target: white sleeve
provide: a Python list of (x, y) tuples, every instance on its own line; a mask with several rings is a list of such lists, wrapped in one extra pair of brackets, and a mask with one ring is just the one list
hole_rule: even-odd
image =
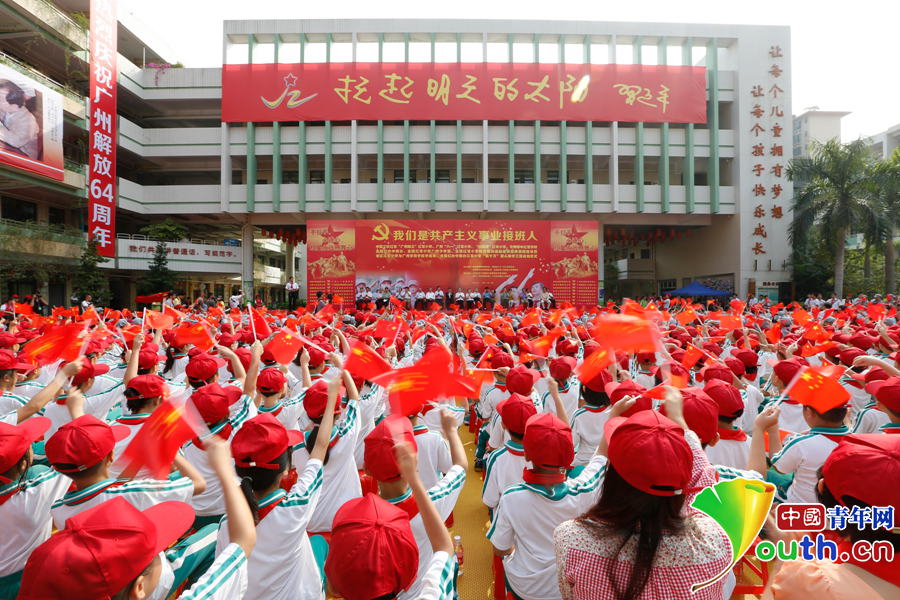
[(446, 520), (453, 510), (466, 479), (466, 471), (460, 466), (454, 465), (437, 484), (428, 490), (428, 494), (435, 505), (440, 515), (442, 520)]
[(605, 456), (595, 454), (588, 463), (585, 468), (577, 478), (568, 480), (568, 485), (571, 494), (574, 494), (578, 501), (579, 510), (579, 514), (585, 512), (593, 506), (599, 497), (606, 469), (607, 459)]
[(422, 587), (416, 600), (452, 600), (455, 595), (455, 585), (456, 559), (453, 555), (446, 552), (441, 551), (434, 553), (423, 578)]
[(216, 556), (215, 561), (197, 582), (186, 592), (177, 598), (181, 600), (230, 600), (243, 598), (248, 586), (247, 557), (239, 545), (232, 543), (225, 547), (224, 551)]

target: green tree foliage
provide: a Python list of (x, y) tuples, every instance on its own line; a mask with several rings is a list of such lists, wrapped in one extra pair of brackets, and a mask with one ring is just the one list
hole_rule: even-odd
[(168, 268), (167, 249), (166, 242), (179, 240), (187, 235), (187, 227), (168, 218), (161, 222), (143, 227), (140, 232), (157, 241), (153, 259), (150, 265), (148, 273), (138, 282), (138, 293), (142, 295), (174, 290), (178, 278), (177, 274)]
[(76, 278), (76, 294), (83, 299), (86, 295), (91, 294), (93, 303), (97, 306), (108, 306), (111, 299), (111, 295), (109, 286), (108, 273), (98, 266), (109, 260), (98, 255), (96, 240), (89, 240), (85, 246), (79, 261)]

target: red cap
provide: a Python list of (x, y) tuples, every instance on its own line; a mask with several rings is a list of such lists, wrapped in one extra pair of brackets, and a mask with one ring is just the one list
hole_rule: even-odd
[(737, 358), (732, 356), (724, 357), (724, 362), (735, 376), (739, 377), (739, 378), (744, 376), (746, 371), (745, 366), (743, 362)]
[[(137, 376), (131, 379), (126, 386), (125, 395), (127, 399), (148, 399), (170, 395), (168, 385), (162, 377), (156, 374), (146, 374)], [(127, 390), (133, 390), (131, 393)]]
[(229, 347), (239, 340), (237, 336), (227, 333), (221, 333), (218, 337), (218, 344), (222, 346)]
[(523, 442), (526, 458), (537, 468), (569, 468), (574, 460), (574, 448), (571, 429), (568, 425), (551, 413), (539, 413), (529, 418), (526, 423)]
[(578, 350), (578, 343), (574, 340), (570, 338), (560, 338), (556, 344), (556, 351), (558, 355), (565, 356), (574, 356)]
[(280, 369), (272, 367), (266, 368), (259, 372), (256, 384), (257, 390), (264, 395), (272, 395), (280, 393), (284, 389), (287, 379)]
[(508, 431), (522, 437), (525, 430), (526, 424), (529, 418), (535, 415), (537, 411), (531, 398), (523, 396), (519, 394), (513, 393), (507, 398), (499, 402), (496, 407), (504, 425)]
[[(717, 403), (702, 389), (694, 387), (687, 387), (681, 390), (683, 398), (683, 414), (685, 421), (690, 429), (695, 432), (702, 443), (707, 444), (716, 437), (718, 426), (718, 413), (719, 409)], [(665, 404), (660, 409), (661, 414), (666, 415)]]
[(86, 362), (78, 373), (74, 375), (72, 381), (73, 385), (78, 386), (95, 377), (109, 372), (110, 368), (109, 364), (97, 363)]
[(128, 427), (121, 425), (111, 426), (91, 415), (85, 414), (60, 427), (45, 444), (45, 452), (48, 460), (53, 468), (62, 473), (78, 473), (98, 464), (113, 451), (116, 443), (126, 438), (129, 433)]
[(843, 436), (839, 444), (826, 459), (822, 471), (825, 485), (839, 503), (850, 504), (850, 497), (860, 500), (870, 506), (900, 506), (900, 486), (896, 485), (900, 478), (900, 436), (879, 434), (853, 434)]
[(739, 349), (732, 349), (732, 355), (743, 363), (746, 369), (747, 368), (757, 367), (759, 360), (757, 353), (752, 350), (745, 348), (741, 348)]
[(4, 349), (0, 349), (0, 370), (15, 370), (25, 372), (33, 370), (36, 366), (20, 361), (11, 350)]
[(204, 352), (202, 352), (191, 357), (185, 369), (185, 373), (189, 379), (197, 381), (206, 381), (213, 377), (221, 367), (225, 365), (227, 361)]
[(864, 351), (873, 347), (878, 342), (878, 338), (869, 336), (860, 332), (851, 336), (848, 343), (859, 349)]
[(636, 355), (636, 360), (639, 362), (656, 362), (656, 352), (638, 352)]
[(1, 474), (7, 472), (23, 458), (32, 443), (42, 438), (51, 425), (51, 419), (44, 417), (30, 417), (18, 425), (11, 425), (0, 421), (0, 483), (6, 484), (12, 482)]
[(875, 397), (877, 401), (885, 406), (893, 412), (900, 413), (900, 377), (890, 377), (884, 380), (879, 380), (868, 383), (865, 387), (866, 391)]
[(394, 446), (399, 441), (405, 441), (411, 444), (413, 449), (417, 449), (417, 445), (410, 420), (406, 416), (392, 415), (382, 420), (364, 439), (364, 462), (367, 470), (376, 481), (391, 481), (399, 479), (400, 475), (394, 452)]
[(858, 357), (862, 356), (866, 356), (866, 352), (858, 348), (853, 347), (842, 350), (839, 354), (839, 358), (842, 363), (847, 366), (852, 366), (854, 360)]
[(483, 353), (486, 347), (484, 340), (480, 337), (473, 337), (468, 340), (468, 349), (471, 354), (479, 354)]
[(583, 344), (584, 357), (586, 358), (595, 352), (601, 349), (600, 344), (594, 340), (589, 340)]
[(530, 395), (535, 382), (540, 379), (540, 373), (528, 368), (523, 365), (519, 365), (511, 369), (508, 373), (506, 379), (506, 385), (508, 390), (512, 393), (518, 393), (524, 395)]
[(551, 377), (559, 381), (568, 379), (575, 369), (577, 362), (575, 358), (570, 356), (565, 356), (552, 359), (549, 365), (549, 372)]
[(155, 351), (147, 351), (142, 348), (138, 356), (138, 367), (143, 370), (148, 370), (159, 363), (161, 359), (166, 357), (158, 355)]
[(22, 343), (27, 340), (18, 334), (6, 332), (0, 332), (0, 348), (8, 349), (13, 347), (13, 345)]
[(589, 389), (596, 392), (605, 392), (605, 386), (612, 381), (612, 375), (604, 368), (591, 379), (587, 381), (582, 381), (582, 384)]
[(370, 493), (365, 496), (346, 501), (336, 513), (333, 520), (331, 541), (324, 569), (329, 583), (338, 595), (348, 600), (367, 600), (384, 596), (393, 596), (412, 585), (418, 572), (419, 549), (410, 527), (408, 513), (374, 494)]
[(512, 368), (514, 365), (514, 360), (512, 356), (505, 352), (501, 351), (495, 351), (491, 354), (490, 361), (491, 369), (496, 369), (504, 367)]
[(317, 348), (308, 344), (304, 346), (307, 351), (309, 358), (309, 367), (317, 367), (323, 364), (325, 360), (326, 354)]
[(722, 353), (722, 348), (714, 342), (708, 341), (702, 344), (702, 349), (715, 358), (719, 357)]
[(704, 387), (704, 391), (708, 396), (714, 400), (718, 407), (718, 416), (728, 419), (737, 417), (739, 412), (744, 410), (744, 404), (738, 389), (732, 385), (721, 380), (716, 379), (708, 382)]
[[(250, 348), (246, 346), (242, 346), (235, 349), (234, 352), (237, 356), (245, 370), (248, 369), (252, 358), (252, 352)], [(234, 376), (234, 373), (231, 361), (228, 361), (227, 366), (228, 371)]]
[[(328, 384), (322, 379), (317, 379), (305, 392), (303, 402), (304, 407), (310, 419), (318, 419), (323, 416), (327, 401), (328, 389)], [(340, 401), (335, 403), (334, 413), (337, 415), (341, 410)]]
[(228, 386), (222, 387), (218, 383), (206, 385), (196, 390), (191, 394), (191, 399), (206, 424), (213, 425), (222, 421), (229, 416), (229, 407), (241, 397), (243, 391), (235, 386)]
[(72, 600), (90, 600), (107, 599), (115, 595), (131, 582), (150, 564), (154, 557), (173, 543), (188, 529), (194, 518), (194, 509), (186, 503), (174, 501), (163, 502), (141, 512), (122, 497), (116, 497), (68, 518), (65, 528), (36, 548), (27, 561), (18, 598), (30, 600), (47, 600), (61, 598)]
[(700, 378), (704, 381), (708, 381), (714, 379), (718, 379), (731, 383), (733, 380), (733, 371), (726, 365), (719, 362), (712, 362), (703, 368), (700, 372)]
[(792, 357), (792, 358), (780, 361), (775, 364), (773, 368), (774, 375), (786, 386), (791, 382), (801, 368), (808, 366), (808, 362), (804, 359), (797, 357)]
[(612, 405), (628, 397), (636, 397), (636, 401), (634, 405), (623, 413), (623, 416), (628, 417), (640, 411), (652, 409), (652, 399), (645, 395), (646, 388), (637, 383), (633, 380), (628, 379), (619, 383), (611, 382), (607, 383), (604, 390), (609, 398)]
[(302, 434), (298, 431), (287, 430), (273, 415), (264, 413), (246, 421), (234, 435), (231, 442), (231, 447), (235, 465), (239, 467), (257, 467), (269, 469), (275, 469), (281, 467), (271, 464), (291, 447), (299, 443), (303, 439)]
[(682, 494), (690, 481), (693, 463), (692, 451), (684, 436), (684, 429), (657, 411), (640, 411), (629, 418), (617, 417), (608, 421), (605, 427), (605, 434), (608, 441), (608, 457), (611, 465), (630, 485), (646, 493), (661, 496), (670, 496)]

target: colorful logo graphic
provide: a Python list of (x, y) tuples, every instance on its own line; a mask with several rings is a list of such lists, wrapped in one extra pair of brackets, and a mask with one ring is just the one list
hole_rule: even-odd
[(730, 572), (756, 539), (765, 522), (774, 499), (775, 485), (760, 480), (735, 479), (720, 482), (699, 492), (691, 506), (712, 518), (722, 527), (731, 542), (732, 552), (732, 560), (729, 566), (710, 580), (693, 585), (691, 590), (696, 592), (720, 580)]

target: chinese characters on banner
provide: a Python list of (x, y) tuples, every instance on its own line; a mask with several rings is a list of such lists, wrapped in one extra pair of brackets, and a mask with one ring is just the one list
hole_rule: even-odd
[(105, 257), (115, 257), (116, 166), (117, 120), (117, 23), (116, 0), (90, 0), (90, 38), (89, 163), (88, 208), (89, 237), (97, 242), (98, 254)]
[(317, 291), (336, 294), (346, 299), (354, 298), (359, 286), (368, 286), (377, 299), (385, 288), (395, 295), (405, 286), (413, 293), (430, 288), (477, 290), (502, 288), (506, 291), (518, 290), (538, 296), (548, 288), (558, 302), (568, 301), (578, 305), (596, 305), (598, 286), (598, 223), (593, 221), (485, 221), (445, 220), (423, 221), (401, 220), (364, 220), (360, 221), (313, 221), (308, 224), (308, 290), (312, 302)]
[[(783, 125), (785, 114), (784, 90), (780, 86), (784, 56), (780, 45), (771, 45), (767, 52), (766, 60), (769, 65), (766, 82), (753, 85), (750, 91), (752, 124), (749, 138), (751, 146), (751, 197), (754, 204), (754, 227), (751, 237), (751, 253), (758, 258), (771, 258), (769, 241), (770, 231), (773, 222), (784, 218), (784, 195), (787, 191), (787, 162), (790, 157), (784, 155), (785, 141), (791, 132), (785, 133)], [(788, 143), (788, 152), (792, 152), (792, 145)], [(764, 143), (769, 138), (772, 143)]]
[(706, 123), (705, 67), (672, 66), (517, 63), (326, 63), (280, 64), (224, 65), (222, 119), (226, 122), (314, 121), (325, 120), (547, 120)]

